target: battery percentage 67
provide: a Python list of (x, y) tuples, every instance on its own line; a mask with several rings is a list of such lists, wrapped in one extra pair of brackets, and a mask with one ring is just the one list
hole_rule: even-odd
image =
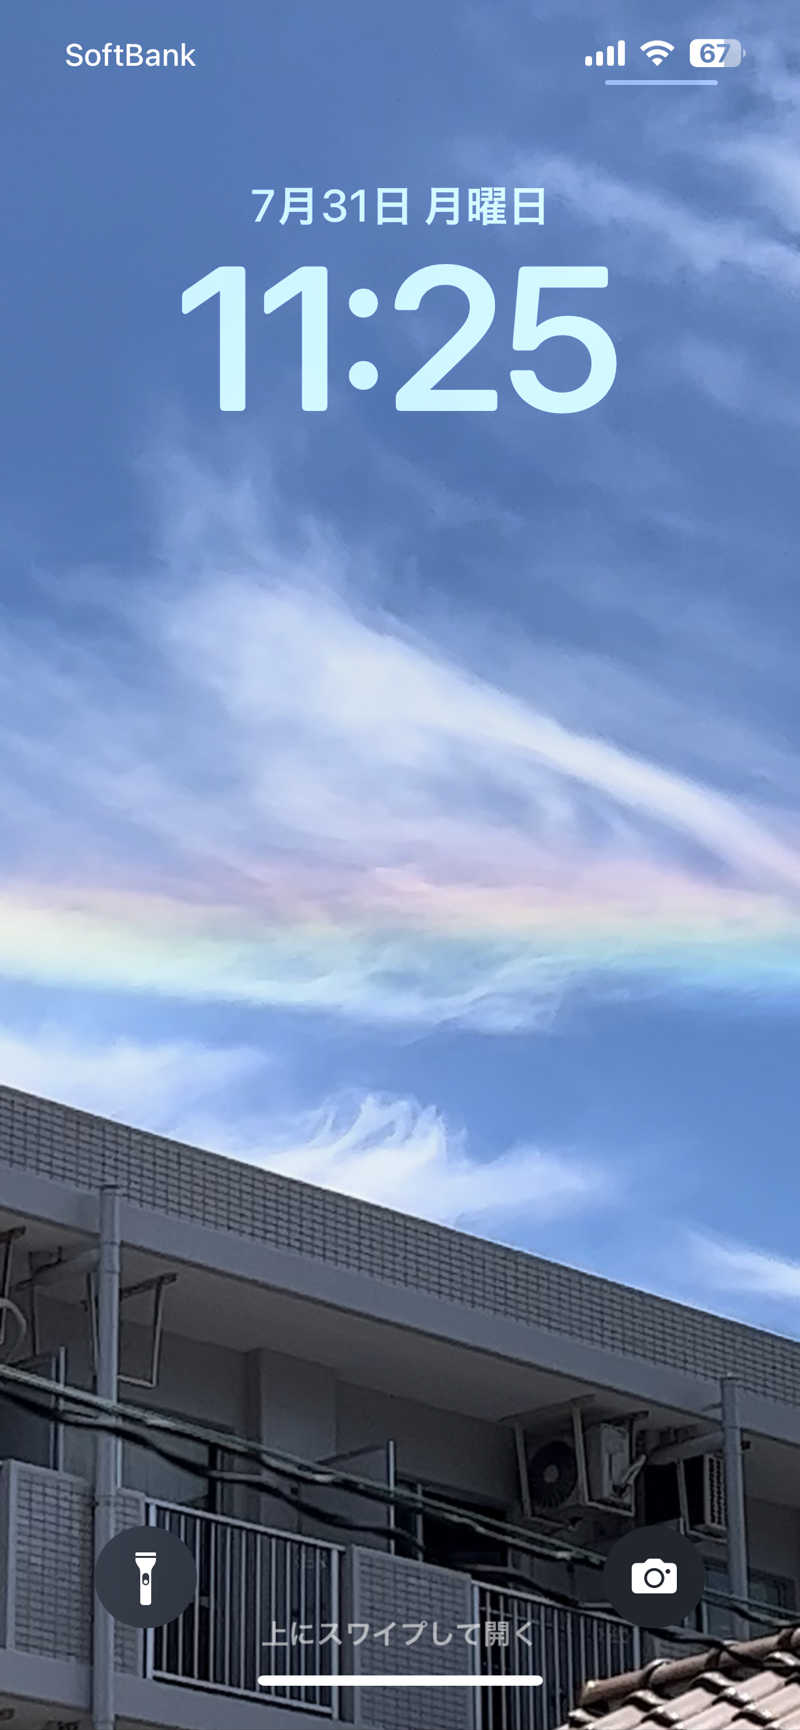
[(741, 42), (736, 39), (693, 39), (690, 43), (689, 54), (690, 64), (695, 67), (731, 67), (740, 65), (744, 52)]

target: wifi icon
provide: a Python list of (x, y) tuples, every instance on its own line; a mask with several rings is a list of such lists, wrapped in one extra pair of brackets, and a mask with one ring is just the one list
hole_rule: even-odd
[(675, 45), (663, 40), (653, 40), (640, 45), (641, 50), (656, 68), (661, 65), (673, 51)]

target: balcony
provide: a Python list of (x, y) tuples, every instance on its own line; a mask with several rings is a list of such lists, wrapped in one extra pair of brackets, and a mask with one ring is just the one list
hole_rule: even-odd
[[(147, 1673), (153, 1679), (292, 1704), (332, 1717), (336, 1712), (335, 1680), (340, 1668), (359, 1668), (360, 1647), (344, 1659), (329, 1633), (340, 1621), (342, 1549), (328, 1544), (165, 1503), (148, 1504), (148, 1521), (172, 1529), (192, 1550), (198, 1571), (195, 1598), (177, 1621), (152, 1633), (146, 1652)], [(637, 1632), (607, 1616), (568, 1610), (536, 1596), (465, 1581), (474, 1601), (472, 1619), (483, 1633), (479, 1647), (465, 1647), (462, 1668), (500, 1678), (512, 1674), (543, 1674), (542, 1687), (475, 1691), (477, 1730), (547, 1730), (564, 1721), (586, 1680), (635, 1667), (639, 1660)], [(297, 1675), (298, 1686), (258, 1688), (257, 1677), (271, 1672)], [(331, 1676), (330, 1687), (300, 1687), (303, 1676)], [(291, 1624), (308, 1629), (303, 1644), (290, 1644)], [(489, 1628), (501, 1629), (507, 1643), (486, 1641)], [(282, 1642), (271, 1646), (276, 1630)]]
[[(334, 1715), (332, 1687), (258, 1687), (258, 1677), (270, 1673), (336, 1677), (339, 1649), (329, 1636), (339, 1621), (341, 1551), (337, 1546), (162, 1502), (149, 1502), (146, 1523), (167, 1528), (183, 1540), (195, 1557), (197, 1580), (194, 1599), (178, 1619), (150, 1633), (145, 1652), (146, 1673), (153, 1679), (299, 1706), (319, 1714)], [(291, 1625), (308, 1630), (301, 1644), (289, 1644)]]
[[(553, 1605), (532, 1592), (473, 1582), (467, 1574), (391, 1555), (386, 1546), (338, 1545), (159, 1500), (125, 1489), (119, 1492), (119, 1525), (160, 1525), (174, 1531), (191, 1549), (198, 1569), (195, 1596), (179, 1619), (146, 1635), (118, 1626), (115, 1653), (120, 1718), (160, 1725), (209, 1726), (223, 1702), (229, 1730), (252, 1730), (254, 1708), (275, 1730), (338, 1721), (354, 1699), (336, 1686), (339, 1673), (475, 1674), (499, 1679), (512, 1674), (542, 1674), (542, 1687), (417, 1689), (403, 1697), (404, 1730), (428, 1730), (433, 1722), (452, 1730), (547, 1730), (564, 1721), (586, 1679), (635, 1667), (639, 1658), (636, 1632), (606, 1616)], [(0, 1650), (19, 1676), (21, 1697), (39, 1699), (48, 1674), (53, 1718), (75, 1718), (88, 1709), (92, 1644), (92, 1496), (87, 1481), (13, 1459), (0, 1466)], [(379, 1727), (396, 1723), (397, 1695), (365, 1684), (356, 1698), (361, 1722)], [(394, 1640), (348, 1638), (347, 1623), (372, 1629), (397, 1628)], [(291, 1682), (258, 1688), (258, 1676), (290, 1675)], [(484, 1636), (469, 1643), (455, 1630), (477, 1627)], [(412, 1643), (402, 1632), (411, 1624), (425, 1631)], [(436, 1625), (456, 1635), (449, 1642), (436, 1637)], [(508, 1637), (487, 1642), (489, 1625)], [(303, 1630), (303, 1641), (290, 1639), (293, 1622)], [(323, 1679), (304, 1687), (304, 1677)]]
[(512, 1674), (542, 1675), (542, 1686), (479, 1691), (478, 1699), (478, 1730), (549, 1730), (565, 1721), (587, 1679), (608, 1676), (634, 1668), (639, 1662), (639, 1631), (606, 1615), (573, 1610), (553, 1604), (535, 1595), (475, 1584), (475, 1620), (486, 1634), (490, 1628), (503, 1630), (503, 1641), (484, 1639), (480, 1651), (482, 1674), (499, 1678)]

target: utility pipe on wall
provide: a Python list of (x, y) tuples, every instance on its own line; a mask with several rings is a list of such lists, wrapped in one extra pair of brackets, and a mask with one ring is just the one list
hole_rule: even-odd
[[(740, 1601), (747, 1601), (749, 1594), (747, 1542), (739, 1384), (734, 1377), (726, 1376), (721, 1381), (721, 1400), (725, 1479), (729, 1589), (731, 1596)], [(749, 1630), (744, 1618), (736, 1618), (743, 1636), (747, 1637)]]
[[(118, 1394), (119, 1310), (120, 1268), (120, 1198), (115, 1188), (104, 1187), (99, 1198), (99, 1260), (97, 1280), (97, 1356), (96, 1393), (105, 1400), (116, 1401)], [(93, 1730), (115, 1730), (114, 1619), (93, 1593), (93, 1648), (92, 1703)], [(119, 1482), (119, 1443), (114, 1436), (98, 1432), (95, 1443), (94, 1559), (116, 1533), (116, 1494)]]

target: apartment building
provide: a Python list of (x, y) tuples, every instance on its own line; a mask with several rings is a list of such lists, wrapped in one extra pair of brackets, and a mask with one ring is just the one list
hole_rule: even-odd
[[(216, 1730), (313, 1730), (347, 1721), (381, 1730), (550, 1730), (565, 1720), (587, 1678), (631, 1670), (672, 1640), (638, 1635), (604, 1604), (599, 1558), (634, 1524), (680, 1523), (704, 1550), (708, 1587), (697, 1630), (761, 1632), (761, 1616), (789, 1617), (800, 1608), (800, 1343), (3, 1087), (0, 1091), (0, 1282), (27, 1325), (16, 1345), (7, 1311), (3, 1355), (18, 1377), (0, 1371), (0, 1713), (18, 1730), (84, 1725)], [(170, 1526), (192, 1549), (198, 1569), (195, 1599), (167, 1630), (105, 1629), (91, 1574), (102, 1523)], [(542, 1674), (542, 1687), (399, 1688), (337, 1686), (337, 1676), (398, 1673), (499, 1681), (509, 1674)], [(731, 1537), (729, 1511), (743, 1487), (745, 1522)], [(732, 1577), (749, 1615), (725, 1601)], [(113, 1464), (113, 1504), (98, 1489)]]

